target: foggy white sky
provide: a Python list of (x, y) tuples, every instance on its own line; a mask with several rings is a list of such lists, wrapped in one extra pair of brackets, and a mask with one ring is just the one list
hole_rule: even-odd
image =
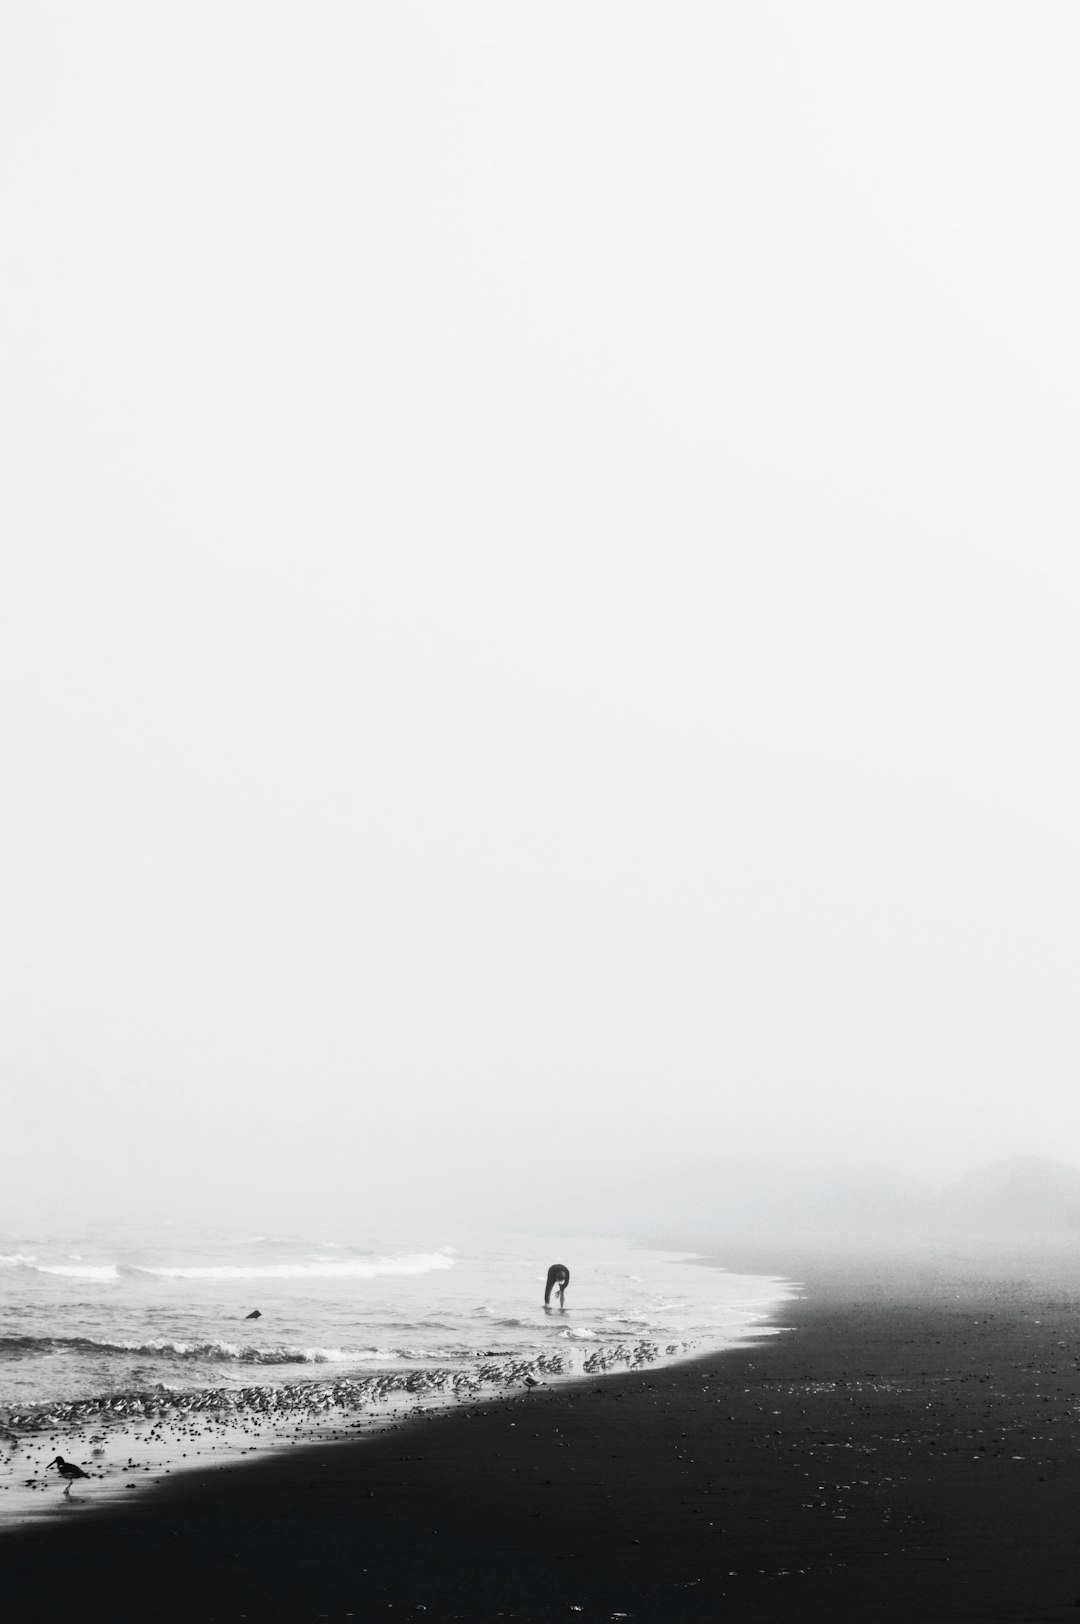
[(264, 1205), (271, 1189), (383, 1211), (423, 1190), (512, 1187), (555, 1157), (568, 1175), (607, 1178), (707, 1155), (880, 1162), (936, 1177), (1018, 1150), (1080, 1160), (1077, 1005), (1079, 257), (1077, 11), (1070, 4), (454, 3), (43, 3), (6, 9), (0, 41), (3, 793), (0, 797), (5, 1205), (63, 1181), (73, 1208), (112, 1198)]

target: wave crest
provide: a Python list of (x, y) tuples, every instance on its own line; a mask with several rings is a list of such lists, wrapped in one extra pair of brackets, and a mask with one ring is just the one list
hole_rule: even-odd
[(387, 1276), (411, 1276), (455, 1267), (454, 1259), (442, 1251), (372, 1258), (342, 1259), (314, 1258), (304, 1262), (282, 1262), (263, 1264), (244, 1264), (153, 1266), (149, 1265), (93, 1264), (78, 1262), (42, 1263), (35, 1258), (18, 1254), (0, 1255), (0, 1264), (24, 1268), (45, 1275), (104, 1281), (117, 1281), (121, 1275), (199, 1281), (302, 1279), (322, 1280), (347, 1279), (369, 1279)]
[(304, 1262), (240, 1265), (141, 1267), (136, 1272), (162, 1278), (201, 1280), (336, 1279), (363, 1279), (400, 1275), (415, 1275), (454, 1267), (454, 1261), (443, 1253), (420, 1253), (389, 1257), (347, 1260), (317, 1259)]
[(115, 1340), (81, 1337), (64, 1338), (60, 1337), (13, 1336), (0, 1338), (0, 1356), (17, 1357), (52, 1352), (78, 1352), (101, 1355), (116, 1353), (159, 1359), (258, 1364), (344, 1363), (370, 1357), (374, 1349), (345, 1349), (334, 1347), (302, 1347), (276, 1346), (263, 1348), (224, 1341), (183, 1342), (167, 1339), (140, 1341)]

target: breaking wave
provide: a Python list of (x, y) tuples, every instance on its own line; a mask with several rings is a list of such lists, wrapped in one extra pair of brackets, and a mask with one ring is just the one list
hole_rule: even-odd
[(410, 1254), (394, 1257), (345, 1260), (327, 1259), (272, 1264), (153, 1267), (141, 1268), (138, 1272), (162, 1278), (216, 1280), (323, 1279), (374, 1278), (384, 1276), (416, 1275), (454, 1267), (453, 1259), (441, 1252)]
[(236, 1363), (266, 1365), (314, 1363), (342, 1363), (353, 1362), (376, 1353), (374, 1349), (345, 1349), (333, 1347), (299, 1347), (277, 1346), (264, 1348), (221, 1341), (186, 1342), (155, 1338), (144, 1342), (79, 1337), (65, 1338), (14, 1336), (0, 1338), (0, 1358), (30, 1357), (46, 1353), (76, 1352), (99, 1355), (118, 1354), (165, 1360)]
[(20, 1254), (0, 1255), (0, 1263), (29, 1269), (39, 1274), (103, 1281), (116, 1281), (123, 1275), (198, 1281), (310, 1279), (314, 1280), (369, 1279), (387, 1276), (412, 1276), (455, 1267), (454, 1259), (443, 1252), (348, 1260), (317, 1258), (306, 1261), (235, 1265), (194, 1265), (156, 1266), (122, 1265), (113, 1263), (92, 1265), (78, 1261), (44, 1263)]
[(60, 1263), (41, 1263), (34, 1257), (21, 1254), (0, 1254), (0, 1265), (28, 1269), (36, 1273), (93, 1280), (112, 1281), (120, 1278), (120, 1267), (115, 1264), (90, 1264), (79, 1261), (67, 1261)]

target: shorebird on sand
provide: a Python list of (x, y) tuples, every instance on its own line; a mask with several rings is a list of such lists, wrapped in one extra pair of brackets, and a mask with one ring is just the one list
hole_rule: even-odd
[(55, 1465), (67, 1483), (65, 1494), (69, 1493), (73, 1481), (82, 1478), (89, 1478), (89, 1474), (76, 1464), (66, 1461), (59, 1454), (45, 1469)]

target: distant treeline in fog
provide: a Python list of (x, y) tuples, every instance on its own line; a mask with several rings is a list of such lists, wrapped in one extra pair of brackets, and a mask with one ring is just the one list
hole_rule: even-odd
[(1037, 1157), (1015, 1157), (974, 1171), (938, 1190), (916, 1179), (880, 1167), (797, 1170), (739, 1162), (703, 1162), (613, 1188), (587, 1204), (581, 1215), (590, 1222), (684, 1242), (686, 1236), (751, 1238), (765, 1235), (846, 1237), (854, 1241), (870, 1235), (961, 1234), (1005, 1235), (1071, 1233), (1080, 1241), (1080, 1171), (1066, 1164)]

